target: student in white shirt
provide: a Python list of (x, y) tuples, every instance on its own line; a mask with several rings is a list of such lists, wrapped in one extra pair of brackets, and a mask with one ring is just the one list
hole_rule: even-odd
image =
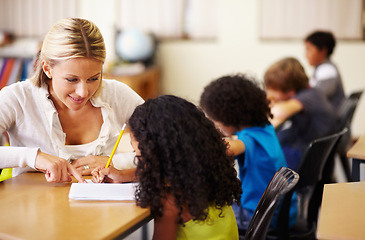
[[(74, 176), (80, 181), (84, 181), (81, 175), (89, 175), (92, 169), (101, 165), (105, 165), (116, 141), (123, 124), (128, 121), (136, 106), (144, 102), (141, 97), (126, 85), (115, 80), (102, 80), (103, 65), (106, 53), (104, 41), (100, 31), (93, 22), (83, 19), (72, 18), (61, 20), (53, 26), (44, 39), (34, 76), (26, 81), (17, 83), (4, 88), (0, 92), (0, 134), (6, 131), (9, 136), (10, 146), (0, 146), (0, 168), (13, 168), (13, 176), (26, 171), (36, 170), (44, 172), (48, 182), (60, 182), (71, 181), (70, 175)], [(113, 163), (116, 168), (134, 169), (133, 160), (134, 156), (117, 154), (113, 157)]]
[(315, 68), (312, 78), (310, 80), (310, 85), (320, 90), (324, 93), (335, 109), (337, 109), (341, 104), (345, 97), (341, 76), (336, 66), (330, 59), (335, 47), (336, 43), (335, 38), (331, 32), (323, 31), (315, 31), (307, 36), (304, 41), (305, 45), (305, 51), (307, 60), (309, 64)]

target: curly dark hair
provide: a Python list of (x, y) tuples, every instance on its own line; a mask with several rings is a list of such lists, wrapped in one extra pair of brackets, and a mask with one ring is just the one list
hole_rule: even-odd
[(209, 117), (215, 121), (221, 122), (227, 126), (232, 126), (238, 129), (243, 126), (263, 126), (270, 124), (269, 120), (272, 116), (266, 94), (258, 85), (255, 81), (243, 74), (236, 74), (234, 75), (226, 75), (215, 80), (205, 87), (200, 99), (200, 106)]
[(169, 193), (175, 197), (176, 205), (180, 208), (179, 223), (182, 224), (181, 213), (183, 204), (187, 206), (194, 220), (203, 220), (207, 218), (208, 206), (215, 206), (219, 209), (234, 202), (240, 202), (241, 183), (234, 168), (234, 158), (226, 154), (227, 146), (211, 121), (193, 104), (181, 98), (170, 95), (166, 95), (153, 99), (149, 99), (143, 104), (137, 107), (129, 120), (129, 125), (132, 133), (139, 144), (138, 147), (142, 155), (138, 157), (136, 174), (139, 178), (139, 185), (136, 191), (136, 200), (138, 205), (142, 207), (150, 207), (152, 214), (157, 218), (162, 216), (164, 211), (162, 201)]

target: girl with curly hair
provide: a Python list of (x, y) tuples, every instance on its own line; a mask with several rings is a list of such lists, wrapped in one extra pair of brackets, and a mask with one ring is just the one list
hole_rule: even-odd
[[(242, 183), (242, 187), (243, 193), (241, 197), (241, 205), (233, 205), (239, 230), (245, 231), (261, 198), (267, 186), (274, 175), (281, 167), (287, 166), (285, 158), (278, 140), (276, 136), (274, 127), (270, 124), (269, 120), (272, 116), (267, 98), (265, 92), (253, 81), (246, 76), (241, 74), (224, 76), (213, 81), (209, 85), (205, 87), (200, 99), (200, 105), (205, 113), (214, 123), (225, 137), (235, 137), (227, 140), (229, 144), (228, 153), (236, 157), (239, 168), (239, 176)], [(291, 226), (294, 225), (296, 217), (296, 197), (294, 197), (291, 212)], [(275, 227), (277, 211), (270, 226)]]
[[(242, 191), (240, 181), (234, 168), (234, 158), (226, 154), (227, 146), (211, 121), (205, 117), (204, 113), (193, 104), (175, 96), (165, 95), (154, 99), (149, 99), (143, 104), (137, 107), (129, 120), (129, 124), (131, 132), (131, 143), (136, 153), (136, 162), (137, 166), (136, 173), (139, 183), (136, 192), (136, 202), (142, 207), (149, 207), (154, 217), (154, 232), (153, 239), (238, 239), (238, 230), (234, 214), (231, 205), (235, 202), (239, 202)], [(94, 181), (104, 178), (110, 182), (128, 180), (113, 167), (93, 170)]]

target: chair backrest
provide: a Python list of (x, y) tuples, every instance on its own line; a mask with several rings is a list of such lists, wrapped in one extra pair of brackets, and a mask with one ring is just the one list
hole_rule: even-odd
[(350, 167), (346, 159), (346, 154), (349, 149), (351, 145), (351, 123), (359, 101), (364, 90), (360, 90), (350, 94), (342, 103), (337, 111), (337, 132), (345, 128), (348, 128), (348, 131), (346, 135), (342, 137), (337, 147), (336, 151), (339, 155), (347, 177), (349, 180), (351, 177)]
[(292, 196), (294, 190), (297, 194), (298, 206), (298, 213), (296, 226), (299, 226), (299, 229), (309, 229), (311, 225), (308, 221), (308, 217), (309, 211), (318, 211), (318, 209), (309, 209), (309, 204), (313, 194), (314, 189), (321, 179), (324, 166), (332, 151), (334, 151), (339, 139), (349, 130), (346, 128), (341, 131), (328, 136), (317, 139), (311, 142), (303, 154), (300, 162), (296, 170), (296, 171), (300, 176), (298, 183), (292, 191), (285, 195), (284, 199), (277, 218), (277, 231), (281, 238), (279, 239), (288, 239), (288, 220), (290, 205), (290, 200)]
[(349, 97), (345, 98), (345, 99), (340, 106), (337, 112), (338, 124), (337, 123), (338, 128), (336, 129), (341, 130), (346, 127), (350, 127), (355, 111), (361, 96), (363, 92), (363, 90), (362, 90), (351, 93)]
[(281, 167), (276, 173), (268, 185), (259, 202), (254, 213), (247, 230), (244, 239), (247, 240), (264, 240), (270, 225), (272, 218), (282, 196), (292, 189), (297, 183), (299, 179), (299, 175), (294, 171), (285, 167)]
[[(340, 155), (340, 157), (346, 158), (346, 153), (350, 147), (351, 145), (351, 125), (353, 117), (357, 107), (358, 103), (363, 91), (359, 91), (353, 93), (343, 101), (339, 108), (337, 112), (337, 131), (339, 131), (345, 128), (348, 128), (348, 133), (347, 131), (346, 135), (341, 138), (339, 143), (338, 143), (336, 152)], [(349, 170), (345, 170), (348, 178), (350, 177), (350, 173)], [(343, 166), (344, 164), (348, 165), (345, 160), (341, 159)], [(344, 166), (345, 169), (349, 169), (351, 167), (349, 166)]]
[[(357, 107), (358, 103), (363, 92), (363, 89), (352, 93), (343, 101), (339, 108), (337, 112), (337, 129), (339, 130), (343, 129), (347, 127), (349, 131), (343, 136), (341, 138), (336, 148), (336, 152), (333, 157), (337, 154), (340, 160), (343, 170), (348, 181), (352, 180), (351, 168), (347, 156), (347, 152), (351, 146), (352, 138), (351, 129), (351, 125), (353, 117)], [(334, 163), (331, 163), (330, 167), (333, 169), (334, 167)], [(333, 170), (331, 170), (327, 173), (332, 174)]]
[(349, 97), (349, 98), (354, 99), (358, 101), (359, 101), (360, 98), (363, 92), (363, 90), (359, 90), (359, 91), (352, 92)]
[(339, 132), (320, 138), (313, 140), (306, 149), (303, 154), (298, 166), (296, 170), (301, 177), (297, 187), (298, 188), (313, 186), (322, 178), (322, 174), (323, 168), (331, 152), (341, 136), (345, 134), (349, 130), (346, 128)]

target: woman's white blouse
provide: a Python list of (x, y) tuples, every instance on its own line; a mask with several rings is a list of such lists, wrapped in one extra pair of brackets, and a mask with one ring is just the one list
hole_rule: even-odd
[[(34, 170), (35, 160), (38, 149), (46, 153), (63, 158), (68, 160), (79, 156), (74, 156), (74, 151), (70, 151), (65, 144), (66, 136), (62, 129), (58, 115), (52, 101), (49, 97), (48, 87), (46, 85), (39, 88), (33, 85), (29, 79), (23, 82), (19, 82), (3, 88), (0, 92), (0, 135), (7, 130), (9, 137), (11, 146), (0, 146), (0, 168), (13, 168), (13, 177), (25, 171)], [(103, 119), (103, 123), (98, 137), (95, 141), (95, 147), (87, 149), (86, 155), (93, 155), (108, 156), (110, 155), (124, 123), (126, 123), (137, 106), (143, 103), (143, 99), (125, 84), (115, 80), (108, 80), (104, 79), (101, 94), (97, 97), (91, 99), (91, 103), (96, 107), (101, 107)], [(134, 154), (114, 154), (113, 163), (119, 169), (133, 167), (133, 162)]]

